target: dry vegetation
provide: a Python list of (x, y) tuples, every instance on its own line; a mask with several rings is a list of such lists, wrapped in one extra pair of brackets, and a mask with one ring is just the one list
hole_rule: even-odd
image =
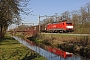
[[(61, 35), (55, 34), (57, 35), (53, 35), (47, 34), (49, 35), (42, 34), (40, 35), (38, 35), (37, 38), (35, 37), (34, 36), (31, 40), (37, 43), (40, 43), (51, 46), (55, 48), (59, 48), (63, 50), (75, 53), (79, 53), (80, 55), (85, 56), (89, 57), (90, 53), (90, 36), (81, 36), (75, 35), (77, 36), (73, 35)], [(89, 56), (87, 56), (87, 55), (88, 55)]]

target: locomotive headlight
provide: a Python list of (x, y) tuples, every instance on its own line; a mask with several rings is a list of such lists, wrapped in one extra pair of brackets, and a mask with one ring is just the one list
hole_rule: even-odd
[(73, 28), (73, 26), (66, 26), (66, 28)]

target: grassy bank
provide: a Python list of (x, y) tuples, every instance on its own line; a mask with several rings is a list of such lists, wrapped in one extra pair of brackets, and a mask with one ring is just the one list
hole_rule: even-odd
[(28, 38), (29, 39), (37, 43), (40, 43), (51, 46), (55, 48), (59, 48), (65, 51), (67, 51), (80, 54), (80, 55), (89, 57), (90, 53), (90, 36), (84, 36), (76, 35), (72, 35), (58, 34), (42, 34)]
[(19, 42), (12, 38), (8, 36), (4, 37), (6, 38), (0, 39), (0, 60), (44, 60), (46, 59), (35, 52), (31, 50), (25, 46), (19, 43)]

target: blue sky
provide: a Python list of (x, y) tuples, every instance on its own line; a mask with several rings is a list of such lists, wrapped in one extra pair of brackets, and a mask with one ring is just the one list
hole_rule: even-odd
[(74, 10), (78, 10), (81, 8), (79, 7), (85, 6), (89, 1), (90, 3), (90, 0), (30, 0), (30, 6), (27, 7), (31, 8), (31, 11), (34, 11), (30, 14), (37, 15), (37, 16), (27, 15), (29, 16), (22, 16), (26, 19), (23, 19), (25, 23), (36, 23), (37, 25), (38, 22), (38, 15), (44, 16), (45, 15), (49, 15), (50, 16), (56, 14), (54, 13), (58, 13), (58, 15), (59, 15), (64, 12), (66, 11), (70, 11), (70, 12)]

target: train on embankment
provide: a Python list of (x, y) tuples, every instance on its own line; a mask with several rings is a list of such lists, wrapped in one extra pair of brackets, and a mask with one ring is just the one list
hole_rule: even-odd
[(73, 32), (74, 30), (74, 24), (72, 22), (68, 21), (63, 21), (56, 23), (42, 24), (41, 24), (33, 26), (23, 27), (25, 28), (21, 29), (23, 25), (17, 27), (19, 28), (13, 30), (16, 32), (14, 33), (19, 32), (23, 32), (23, 34), (28, 35), (34, 34), (32, 35), (34, 35), (38, 33), (39, 32), (52, 33), (58, 33), (69, 32)]

